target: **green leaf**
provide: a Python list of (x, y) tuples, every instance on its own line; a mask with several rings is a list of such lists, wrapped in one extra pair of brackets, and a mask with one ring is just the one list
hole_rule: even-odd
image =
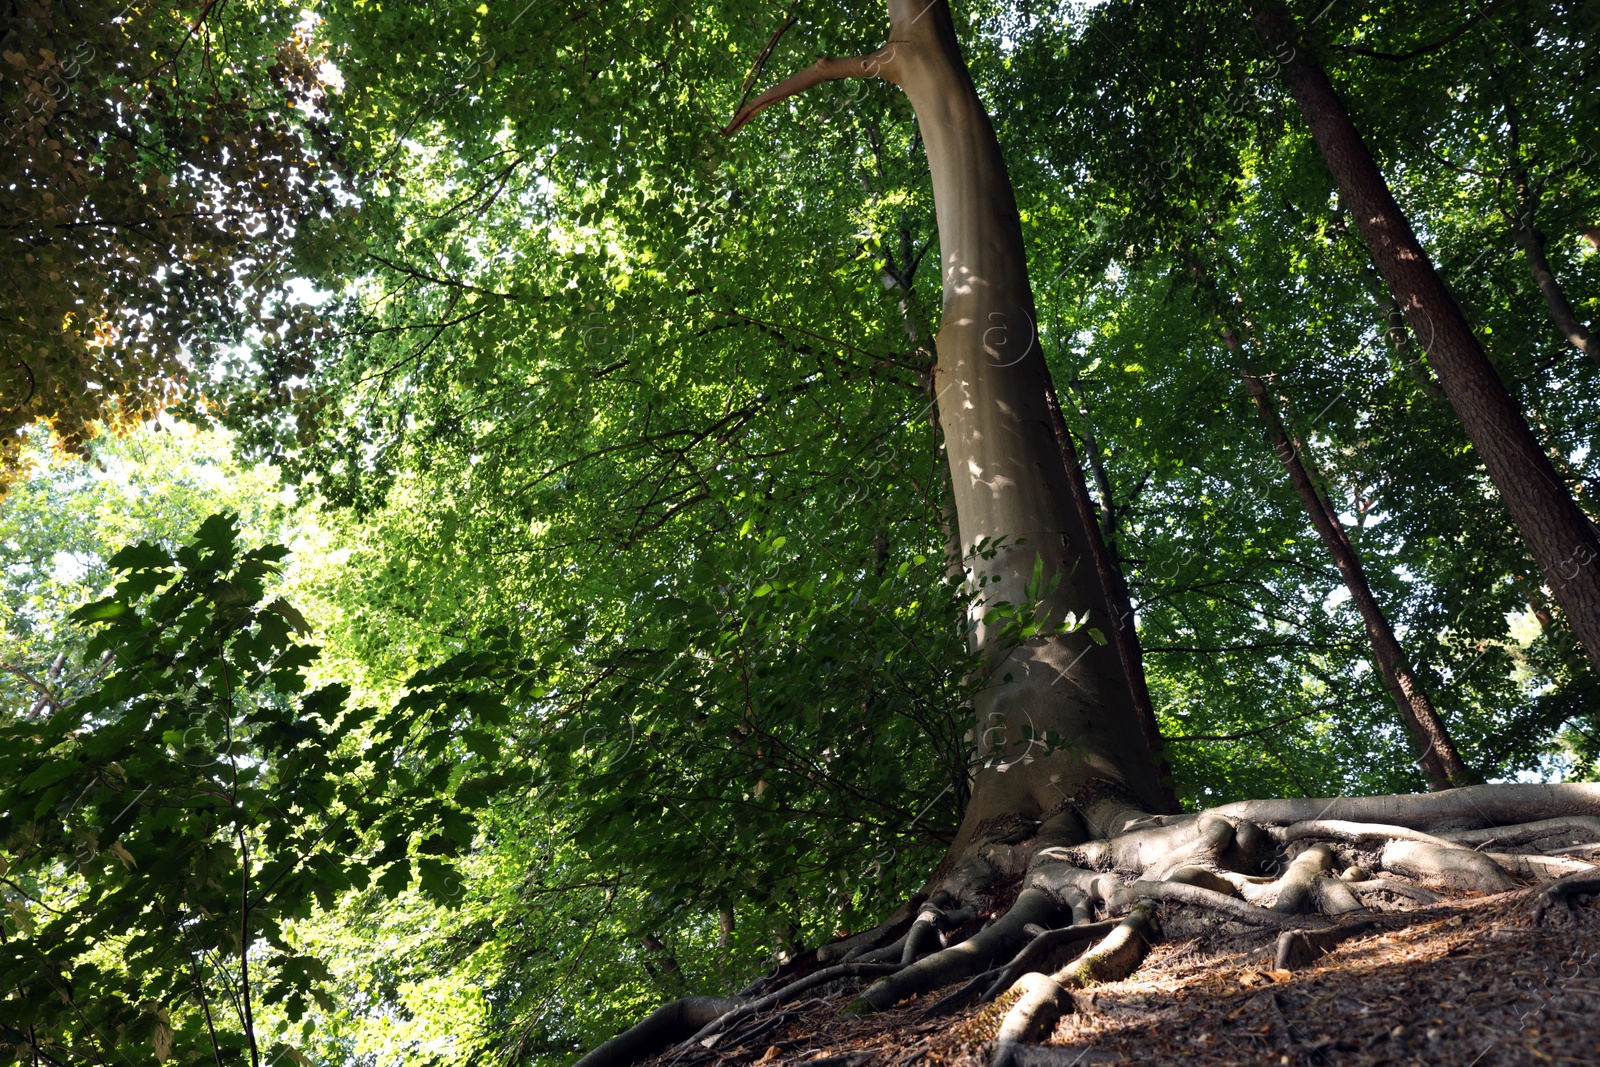
[(156, 569), (169, 570), (173, 567), (173, 561), (169, 553), (162, 547), (151, 542), (140, 542), (121, 549), (109, 558), (107, 564), (112, 570), (133, 571)]
[(25, 794), (44, 789), (83, 769), (82, 765), (72, 760), (60, 759), (49, 759), (38, 766), (15, 787), (19, 793)]
[(276, 614), (284, 618), (295, 632), (302, 635), (311, 634), (311, 628), (299, 610), (280, 597), (268, 603), (263, 610)]
[(417, 863), (421, 891), (424, 896), (440, 904), (448, 904), (459, 894), (461, 883), (453, 865), (437, 860), (425, 857), (419, 859)]
[(82, 607), (71, 613), (68, 618), (76, 622), (101, 622), (119, 619), (128, 615), (133, 611), (127, 603), (113, 598), (107, 598)]

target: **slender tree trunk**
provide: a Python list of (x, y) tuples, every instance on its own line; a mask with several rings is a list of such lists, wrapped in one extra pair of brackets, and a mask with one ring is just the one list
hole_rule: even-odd
[(1508, 100), (1503, 109), (1508, 132), (1508, 151), (1513, 164), (1512, 182), (1517, 202), (1517, 212), (1507, 215), (1513, 239), (1523, 250), (1532, 276), (1545, 299), (1552, 322), (1565, 339), (1581, 352), (1600, 363), (1600, 340), (1579, 320), (1549, 262), (1545, 235), (1538, 229), (1537, 220), (1541, 190), (1539, 183), (1531, 179), (1521, 159), (1520, 123), (1517, 109)]
[(1328, 498), (1318, 489), (1301, 457), (1307, 453), (1302, 442), (1291, 439), (1262, 380), (1250, 370), (1237, 335), (1230, 329), (1224, 329), (1224, 339), (1237, 362), (1266, 432), (1320, 538), (1330, 552), (1366, 628), (1380, 675), (1418, 749), (1419, 762), (1434, 791), (1471, 783), (1474, 779), (1461, 760), (1446, 727), (1420, 681), (1413, 675), (1391, 626), (1371, 590), (1362, 565)]
[(1450, 401), (1556, 599), (1592, 662), (1600, 668), (1600, 541), (1487, 358), (1458, 304), (1440, 279), (1321, 66), (1296, 47), (1297, 33), (1291, 16), (1276, 0), (1250, 4), (1255, 32), (1275, 59), (1287, 88), (1301, 110), (1374, 258), (1431, 362)]
[(1517, 217), (1513, 224), (1513, 238), (1523, 250), (1531, 273), (1545, 299), (1552, 322), (1565, 339), (1577, 349), (1600, 363), (1600, 337), (1596, 337), (1578, 318), (1548, 260), (1545, 237), (1534, 223), (1530, 212)]
[[(974, 552), (971, 581), (978, 598), (969, 621), (972, 645), (987, 661), (991, 681), (975, 696), (979, 766), (966, 816), (948, 855), (957, 857), (970, 845), (1045, 821), (1070, 836), (1083, 832), (1079, 818), (1099, 823), (1132, 811), (1164, 808), (1159, 777), (1115, 649), (1095, 642), (1085, 626), (1058, 633), (1067, 616), (1107, 621), (1114, 616), (1094, 568), (1090, 535), (1078, 513), (1047, 400), (1055, 393), (1039, 342), (1020, 222), (1008, 174), (990, 120), (971, 82), (945, 0), (889, 0), (889, 43), (871, 55), (821, 61), (752, 99), (728, 128), (735, 131), (764, 107), (827, 80), (878, 76), (901, 87), (914, 108), (930, 169), (937, 215), (943, 300), (934, 382), (964, 554)], [(1038, 631), (1019, 633), (1014, 608), (1039, 601)]]
[[(1086, 426), (1083, 434), (1084, 444), (1084, 457), (1090, 475), (1093, 479), (1099, 499), (1099, 527), (1103, 538), (1119, 571), (1121, 567), (1120, 556), (1115, 543), (1116, 529), (1116, 514), (1114, 496), (1093, 431)], [(1080, 400), (1078, 408), (1080, 414), (1087, 419), (1089, 413)]]

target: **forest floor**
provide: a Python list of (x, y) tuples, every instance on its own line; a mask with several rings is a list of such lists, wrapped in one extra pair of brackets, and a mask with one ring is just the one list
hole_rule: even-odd
[[(1543, 1064), (1600, 1064), (1600, 901), (1555, 906), (1535, 925), (1525, 889), (1375, 916), (1377, 928), (1299, 971), (1274, 971), (1275, 933), (1199, 915), (1183, 907), (1163, 906), (1166, 935), (1131, 978), (1077, 994), (1078, 1010), (1064, 1017), (1046, 1044), (1029, 1051), (1021, 1067), (1117, 1064), (1212, 1065), (1502, 1067)], [(710, 1048), (660, 1056), (653, 1067), (780, 1067), (803, 1063), (817, 1067), (984, 1067), (1007, 1000), (936, 1020), (918, 1017), (944, 990), (863, 1019), (840, 1017), (850, 993), (794, 1005), (757, 1035), (758, 1021)]]

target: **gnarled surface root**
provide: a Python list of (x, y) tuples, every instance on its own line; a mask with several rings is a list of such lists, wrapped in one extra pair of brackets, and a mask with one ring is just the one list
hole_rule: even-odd
[(1062, 928), (1045, 932), (1029, 944), (1008, 964), (997, 973), (978, 999), (981, 1003), (990, 1001), (1010, 989), (1019, 978), (1028, 973), (1054, 971), (1076, 955), (1074, 951), (1078, 946), (1105, 936), (1120, 926), (1116, 919), (1102, 922)]
[(1554, 784), (1500, 784), (1463, 787), (1432, 794), (1350, 798), (1303, 798), (1242, 801), (1212, 809), (1214, 814), (1286, 826), (1296, 822), (1324, 819), (1395, 825), (1432, 832), (1512, 825), (1567, 815), (1600, 815), (1600, 784), (1584, 783)]
[(1463, 845), (1476, 848), (1503, 848), (1531, 845), (1544, 851), (1570, 845), (1600, 842), (1600, 817), (1578, 815), (1547, 819), (1507, 826), (1494, 826), (1470, 830), (1442, 831), (1439, 836)]
[(814, 952), (816, 961), (824, 966), (837, 962), (848, 962), (879, 947), (890, 940), (914, 919), (923, 901), (923, 896), (919, 893), (914, 896), (882, 923), (873, 929), (820, 946)]
[(1145, 897), (1188, 904), (1211, 910), (1251, 925), (1281, 927), (1295, 923), (1294, 917), (1203, 887), (1173, 881), (1161, 882), (1139, 881), (1121, 891), (1118, 895), (1119, 900)]
[(1570, 858), (1532, 854), (1489, 852), (1483, 854), (1517, 877), (1543, 881), (1562, 878), (1568, 875), (1588, 873), (1596, 869), (1593, 862)]
[(1559, 901), (1568, 901), (1574, 896), (1589, 894), (1600, 894), (1600, 872), (1586, 872), (1582, 874), (1571, 875), (1557, 880), (1545, 886), (1532, 898), (1533, 916), (1534, 923), (1541, 922), (1549, 908)]
[(660, 1006), (641, 1022), (597, 1047), (576, 1062), (572, 1067), (621, 1067), (658, 1052), (684, 1039), (740, 1004), (736, 998), (700, 996), (679, 999)]
[(1503, 868), (1487, 855), (1463, 847), (1402, 839), (1392, 841), (1383, 847), (1381, 864), (1387, 870), (1430, 886), (1458, 890), (1500, 892), (1515, 888), (1516, 882)]
[(1377, 927), (1375, 922), (1368, 920), (1319, 931), (1287, 931), (1280, 935), (1275, 948), (1275, 967), (1280, 970), (1297, 970), (1305, 967), (1319, 959), (1345, 941), (1371, 932)]
[(1318, 844), (1306, 849), (1293, 858), (1281, 881), (1278, 899), (1271, 909), (1276, 912), (1293, 915), (1314, 911), (1317, 901), (1317, 889), (1333, 866), (1336, 857), (1330, 847)]
[(1022, 892), (1006, 915), (968, 940), (925, 957), (870, 986), (849, 1008), (853, 1012), (882, 1011), (909, 997), (947, 985), (988, 969), (996, 960), (1013, 956), (1025, 941), (1024, 926), (1033, 923), (1046, 926), (1053, 925), (1068, 909), (1053, 895), (1040, 888), (1029, 888)]
[(688, 1039), (690, 1043), (723, 1031), (729, 1026), (748, 1016), (782, 1004), (803, 992), (845, 978), (889, 974), (899, 969), (900, 965), (891, 963), (845, 963), (815, 972), (763, 997), (735, 1005), (716, 1018), (708, 1022)]
[(1155, 912), (1148, 900), (1135, 903), (1133, 911), (1100, 942), (1076, 961), (1050, 975), (1035, 973), (1024, 975), (1013, 988), (1021, 988), (1022, 995), (1008, 1012), (996, 1036), (991, 1067), (1009, 1067), (1017, 1061), (1022, 1047), (1046, 1035), (1072, 1003), (1072, 991), (1098, 982), (1115, 981), (1132, 973), (1142, 961), (1156, 935)]
[(1442, 898), (1436, 893), (1423, 887), (1384, 878), (1373, 878), (1349, 884), (1349, 889), (1360, 899), (1385, 893), (1409, 899), (1422, 906), (1429, 906), (1439, 903)]

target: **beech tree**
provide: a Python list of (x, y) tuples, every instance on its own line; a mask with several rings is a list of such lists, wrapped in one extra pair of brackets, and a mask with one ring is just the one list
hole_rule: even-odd
[[(1106, 158), (1027, 168), (1030, 210), (1023, 219), (942, 5), (910, 21), (935, 27), (914, 95), (867, 88), (899, 53), (891, 48), (814, 68), (809, 85), (724, 141), (717, 132), (795, 48), (853, 50), (883, 41), (881, 10), (848, 8), (792, 22), (731, 6), (713, 26), (662, 8), (605, 27), (535, 8), (519, 18), (338, 12), (349, 70), (382, 66), (382, 81), (350, 79), (346, 106), (376, 111), (363, 152), (391, 162), (370, 190), (369, 297), (354, 289), (345, 346), (323, 353), (324, 437), (277, 455), (336, 501), (384, 515), (347, 636), (370, 662), (398, 667), (476, 644), (479, 625), (505, 624), (513, 654), (483, 666), (525, 702), (534, 795), (521, 819), (573, 827), (572, 871), (610, 871), (585, 914), (597, 929), (633, 894), (625, 940), (663, 976), (651, 935), (693, 976), (691, 924), (672, 938), (661, 901), (702, 916), (713, 943), (765, 944), (794, 960), (809, 901), (848, 930), (925, 894), (954, 921), (995, 871), (973, 873), (977, 853), (1017, 875), (1054, 840), (1088, 848), (1162, 807), (1156, 768), (1107, 637), (1111, 619), (1050, 416), (1049, 354), (1071, 346), (1075, 330), (1126, 339), (1139, 316), (1144, 366), (1167, 373), (1159, 265), (1129, 280), (1114, 314), (1062, 316), (1059, 294), (1114, 262), (1143, 270), (1169, 249), (1162, 229), (1076, 213), (1141, 214), (1102, 192), (1115, 180), (1138, 189), (1142, 150), (1163, 173), (1145, 187), (1188, 224), (1221, 228), (1235, 207), (1287, 245), (1313, 234), (1328, 260), (1274, 311), (1331, 283), (1360, 290), (1354, 244), (1311, 210), (1329, 201), (1296, 142), (1255, 104), (1221, 111), (1193, 166), (1166, 168), (1172, 139), (1081, 135)], [(1451, 486), (1446, 511), (1392, 504), (1441, 599), (1494, 589), (1436, 621), (1498, 664), (1487, 630), (1510, 591), (1497, 567), (1520, 554), (1510, 523), (1481, 521), (1475, 474), (1427, 390), (1438, 383), (1386, 355), (1375, 394), (1337, 409), (1335, 472), (1366, 477), (1382, 448), (1428, 454), (1405, 471), (1421, 486)], [(1407, 763), (1354, 756), (1368, 778), (1311, 769), (1317, 755), (1384, 735), (1340, 721), (1306, 742), (1269, 785), (1208, 782), (1192, 752), (1213, 736), (1243, 738), (1231, 767), (1272, 760), (1273, 725), (1319, 706), (1283, 650), (1316, 626), (1265, 595), (1231, 609), (1259, 617), (1260, 669), (1231, 673), (1238, 724), (1169, 730), (1185, 799), (1322, 792), (1420, 785)], [(1238, 439), (1193, 426), (1189, 381), (1136, 408), (1140, 379), (1119, 367), (1098, 402), (1129, 469), (1112, 469), (1130, 500), (1153, 462), (1180, 452), (1233, 475)], [(1302, 595), (1257, 543), (1235, 556), (1193, 542), (1150, 553), (1130, 551), (1139, 622), (1157, 624), (1183, 589), (1227, 582)], [(1198, 52), (1151, 47), (1137, 56), (1203, 98), (1193, 54), (1248, 68), (1262, 54), (1242, 14), (1112, 5), (1105, 18), (1163, 19), (1209, 36)], [(1146, 113), (1133, 79), (1102, 78), (1081, 116), (1056, 98), (998, 116), (1017, 142), (1046, 154), (1051, 124)], [(548, 1004), (594, 1004), (551, 969), (552, 1000), (540, 1004), (525, 975), (506, 979), (521, 1051), (557, 1054), (593, 1019), (586, 1009), (556, 1023)], [(1132, 525), (1215, 529), (1222, 520), (1201, 479), (1164, 462)], [(872, 999), (951, 979), (952, 960), (1006, 956), (1038, 895), (988, 939), (892, 978)], [(1333, 812), (1448, 830), (1456, 809), (1415, 798), (1334, 805)], [(1196, 596), (1201, 620), (1151, 655), (1207, 653), (1247, 638), (1203, 627), (1228, 599)], [(1299, 205), (1246, 196), (1246, 147), (1305, 187)], [(943, 571), (947, 475), (970, 585), (954, 592), (915, 577)], [(909, 128), (906, 104), (958, 111), (963, 151)], [(1163, 668), (1153, 686), (1179, 706), (1216, 703), (1222, 687), (1191, 696), (1194, 675)], [(637, 1050), (691, 1016), (717, 1004), (678, 1003), (624, 1043)], [(945, 302), (935, 343), (907, 336), (905, 305), (930, 322), (935, 275)], [(1494, 760), (1505, 750), (1480, 699), (1463, 727)], [(1352, 352), (1374, 319), (1352, 298), (1333, 329)], [(1004, 67), (993, 44), (978, 54), (987, 86), (1009, 92)], [(1049, 304), (1034, 293), (1023, 252), (1048, 257)], [(1342, 367), (1314, 380), (1313, 412), (1340, 395)], [(841, 648), (882, 650), (871, 670), (841, 671)], [(1259, 826), (1323, 807), (1250, 806)], [(1214, 889), (1257, 862), (1226, 851)], [(566, 934), (517, 941), (529, 961)], [(928, 914), (912, 944), (922, 955), (940, 921)], [(961, 8), (965, 33), (999, 12)], [(1314, 905), (1280, 881), (1285, 911)], [(938, 439), (926, 427), (927, 393), (938, 398)], [(1320, 850), (1306, 864), (1344, 864), (1351, 856)], [(644, 988), (669, 996), (684, 990), (663, 977)], [(949, 410), (947, 382), (974, 405)], [(1252, 505), (1263, 479), (1238, 479)], [(910, 283), (878, 286), (885, 266)]]

